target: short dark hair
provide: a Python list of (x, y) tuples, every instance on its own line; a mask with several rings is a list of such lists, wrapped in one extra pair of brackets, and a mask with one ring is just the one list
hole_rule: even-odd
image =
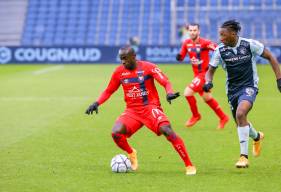
[(135, 51), (132, 46), (128, 45), (126, 45), (122, 47), (119, 49), (119, 55), (121, 51), (122, 52), (126, 52), (127, 54), (131, 54), (135, 55), (136, 54)]
[(241, 29), (240, 23), (238, 21), (234, 20), (227, 20), (229, 21), (225, 21), (221, 26), (221, 28), (227, 28), (237, 33), (239, 33)]
[(199, 29), (200, 29), (200, 25), (197, 23), (190, 23), (189, 26), (197, 26), (198, 28)]

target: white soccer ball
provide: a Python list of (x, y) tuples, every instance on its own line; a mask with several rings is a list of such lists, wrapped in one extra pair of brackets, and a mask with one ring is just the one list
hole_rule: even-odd
[(122, 154), (117, 154), (119, 155), (114, 156), (111, 161), (111, 166), (112, 172), (119, 173), (125, 173), (131, 170), (131, 163), (127, 156), (126, 156)]

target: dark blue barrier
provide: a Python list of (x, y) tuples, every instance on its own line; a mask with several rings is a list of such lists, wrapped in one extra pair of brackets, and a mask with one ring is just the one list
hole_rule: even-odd
[[(90, 64), (107, 63), (119, 63), (118, 52), (120, 47), (114, 46), (106, 47), (108, 46), (99, 46), (95, 47), (0, 47), (0, 64), (6, 64), (11, 63), (16, 64), (27, 63), (25, 64), (56, 63), (68, 63), (79, 64), (86, 63)], [(175, 59), (176, 55), (179, 51), (180, 47), (170, 46), (143, 46), (136, 48), (137, 58), (143, 60), (147, 60), (154, 63), (178, 63)], [(281, 47), (271, 47), (269, 48), (278, 59), (281, 63)], [(267, 63), (267, 61), (259, 57), (257, 63)], [(185, 63), (189, 63), (188, 57), (186, 57)]]

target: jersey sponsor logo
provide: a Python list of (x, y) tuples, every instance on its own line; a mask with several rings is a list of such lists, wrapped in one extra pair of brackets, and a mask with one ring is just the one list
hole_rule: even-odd
[(138, 88), (135, 86), (131, 89), (129, 90), (128, 91), (126, 94), (127, 97), (130, 98), (135, 98), (133, 99), (141, 97), (148, 95), (149, 95), (149, 91), (145, 90), (142, 90)]
[(129, 79), (125, 79), (122, 81), (126, 84), (129, 83)]
[(252, 97), (253, 96), (255, 92), (253, 88), (246, 88), (245, 91), (246, 92), (246, 96)]
[(251, 55), (245, 55), (243, 56), (237, 56), (230, 58), (223, 59), (227, 62), (233, 62), (241, 60), (247, 60), (251, 58)]
[(142, 70), (140, 71), (135, 72), (138, 74), (143, 74), (145, 72)]
[(129, 72), (124, 72), (120, 75), (125, 76), (132, 74)]
[(192, 57), (191, 60), (192, 65), (198, 65), (203, 63), (203, 60), (200, 60), (195, 57)]

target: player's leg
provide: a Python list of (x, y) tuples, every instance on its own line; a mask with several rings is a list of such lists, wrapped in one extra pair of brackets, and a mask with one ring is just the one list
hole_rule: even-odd
[(222, 109), (219, 105), (218, 103), (213, 97), (211, 93), (212, 92), (201, 92), (200, 97), (201, 95), (206, 104), (208, 104), (208, 105), (216, 114), (219, 117), (220, 121), (218, 127), (218, 129), (223, 129), (225, 125), (229, 120), (229, 117), (224, 113)]
[(160, 125), (160, 131), (167, 139), (172, 144), (174, 148), (180, 156), (184, 163), (186, 167), (186, 174), (188, 175), (192, 175), (196, 174), (196, 170), (195, 166), (193, 166), (183, 141), (172, 129), (170, 125), (171, 124), (162, 124), (164, 125)]
[(248, 167), (248, 146), (249, 134), (250, 128), (247, 119), (247, 115), (251, 108), (252, 108), (252, 104), (248, 101), (247, 100), (243, 100), (239, 102), (236, 112), (236, 118), (238, 135), (240, 144), (240, 158), (236, 165), (237, 168), (243, 168)]
[(147, 106), (145, 111), (141, 114), (142, 118), (142, 123), (148, 128), (152, 131), (159, 136), (163, 133), (165, 135), (168, 141), (170, 141), (173, 146), (180, 156), (184, 162), (187, 168), (186, 172), (189, 176), (196, 173), (196, 171), (195, 167), (193, 167), (187, 152), (183, 141), (171, 128), (170, 123), (167, 117), (164, 113), (161, 107), (152, 105), (148, 105), (150, 106)]
[(247, 116), (250, 110), (251, 110), (256, 97), (257, 91), (257, 89), (251, 88), (247, 88), (242, 90), (242, 92), (239, 97), (238, 102), (238, 106), (236, 110), (236, 119), (238, 134), (239, 139), (240, 143), (240, 159), (235, 166), (240, 167), (247, 167), (248, 165), (248, 143), (249, 137), (253, 138), (255, 140), (254, 145), (256, 141), (257, 143), (257, 147), (259, 148), (258, 154), (260, 151), (260, 142), (263, 137), (263, 133), (258, 133), (248, 121)]
[(138, 168), (137, 151), (128, 144), (127, 138), (134, 134), (136, 131), (142, 127), (142, 123), (132, 118), (127, 115), (121, 115), (118, 119), (113, 127), (112, 132), (112, 137), (117, 146), (128, 153), (128, 156), (131, 162), (132, 168), (132, 170), (136, 170)]
[(190, 87), (193, 86), (194, 88), (193, 83), (190, 84), (190, 85), (186, 87), (184, 91), (184, 95), (186, 99), (192, 113), (192, 117), (184, 124), (188, 127), (194, 126), (193, 125), (202, 118), (198, 111), (197, 102), (195, 97), (194, 96), (194, 90)]
[[(254, 156), (258, 156), (260, 155), (261, 147), (261, 142), (264, 137), (264, 134), (261, 132), (260, 131), (258, 132), (248, 120), (247, 123), (249, 127), (249, 138), (250, 136), (253, 140), (253, 147), (252, 151)], [(248, 87), (244, 89), (243, 88), (243, 93), (239, 98), (239, 103), (244, 100), (249, 101), (252, 107), (256, 97), (258, 91), (256, 88)]]
[(128, 144), (127, 139), (126, 132), (126, 127), (121, 121), (117, 121), (114, 125), (112, 129), (112, 137), (117, 146), (128, 153), (129, 154), (133, 152), (133, 151), (132, 147)]

